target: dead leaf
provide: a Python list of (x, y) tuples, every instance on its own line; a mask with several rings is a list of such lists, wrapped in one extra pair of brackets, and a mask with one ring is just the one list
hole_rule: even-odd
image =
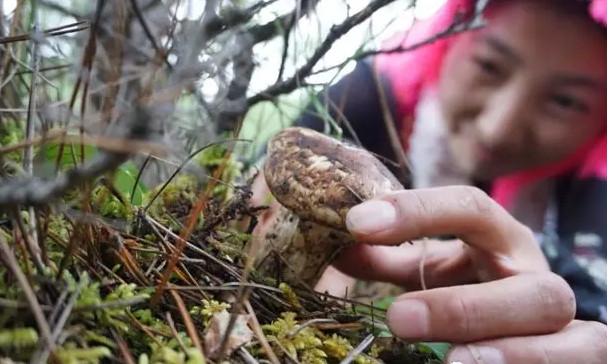
[[(231, 315), (225, 310), (213, 315), (210, 320), (208, 328), (205, 333), (204, 338), (206, 353), (210, 358), (214, 359), (218, 357), (220, 353), (219, 350), (228, 325), (230, 320)], [(225, 351), (225, 355), (229, 355), (238, 348), (248, 343), (253, 339), (253, 331), (248, 326), (250, 315), (238, 314), (235, 323), (229, 335)]]

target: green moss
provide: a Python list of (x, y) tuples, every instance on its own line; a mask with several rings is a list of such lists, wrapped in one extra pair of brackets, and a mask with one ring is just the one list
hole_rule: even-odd
[[(199, 185), (196, 178), (191, 175), (184, 174), (176, 176), (160, 193), (150, 207), (149, 213), (162, 224), (176, 230), (180, 230), (182, 221), (188, 214), (196, 201), (199, 189)], [(151, 190), (145, 197), (145, 201), (144, 205), (147, 205), (152, 197), (156, 196), (158, 192), (163, 186), (161, 185)]]
[(166, 347), (160, 347), (149, 356), (148, 354), (141, 354), (138, 359), (138, 364), (205, 364), (205, 359), (199, 350), (195, 348), (188, 348), (185, 353)]
[(109, 190), (106, 186), (99, 185), (93, 189), (91, 196), (91, 202), (96, 212), (105, 217), (116, 219), (131, 220), (133, 217), (133, 210), (128, 201), (123, 202)]
[(348, 340), (335, 334), (323, 341), (323, 349), (329, 356), (340, 360), (344, 359), (353, 348)]
[(215, 237), (208, 237), (206, 241), (222, 255), (225, 258), (231, 262), (235, 262), (236, 259), (243, 257), (244, 248), (252, 236), (249, 234), (242, 233), (234, 229), (230, 229), (227, 231), (216, 231), (217, 240)]
[(99, 364), (103, 358), (110, 357), (112, 354), (110, 349), (102, 346), (87, 348), (77, 348), (73, 343), (69, 343), (59, 348), (54, 352), (59, 362), (63, 364)]
[(56, 236), (63, 241), (68, 242), (70, 235), (71, 227), (68, 221), (64, 217), (63, 215), (52, 214), (47, 218), (49, 219), (48, 224), (48, 231), (52, 233)]
[(226, 144), (217, 144), (209, 147), (197, 154), (194, 158), (194, 160), (198, 165), (206, 170), (209, 175), (214, 175), (219, 167), (225, 163), (222, 173), (219, 177), (224, 183), (219, 183), (213, 188), (212, 193), (213, 197), (218, 197), (224, 200), (228, 198), (232, 195), (232, 189), (230, 185), (235, 179), (242, 174), (243, 164), (235, 159), (233, 155), (226, 157), (228, 150)]
[(0, 346), (3, 350), (10, 349), (16, 349), (31, 348), (36, 346), (39, 338), (36, 330), (32, 328), (28, 327), (21, 327), (23, 328), (8, 329), (4, 329), (0, 330)]
[(193, 306), (190, 310), (190, 314), (194, 316), (200, 316), (205, 323), (209, 322), (209, 321), (213, 315), (229, 309), (230, 308), (230, 304), (224, 302), (220, 302), (215, 300), (211, 300), (204, 299), (202, 302), (202, 306)]
[(203, 355), (198, 349), (194, 347), (191, 340), (186, 333), (178, 331), (179, 341), (173, 337), (169, 339), (161, 337), (157, 337), (156, 340), (149, 341), (149, 349), (147, 353), (142, 353), (138, 359), (138, 363), (165, 364), (205, 364), (205, 359)]
[[(345, 359), (350, 352), (354, 349), (350, 342), (347, 339), (336, 334), (334, 334), (329, 337), (323, 340), (323, 349), (326, 354), (330, 357), (334, 359), (341, 360)], [(354, 362), (358, 364), (373, 364), (379, 362), (371, 355), (367, 356), (359, 355), (355, 358)], [(379, 355), (376, 352), (375, 355)]]
[[(25, 137), (24, 129), (17, 122), (5, 121), (0, 125), (0, 147), (10, 146), (24, 141)], [(20, 149), (1, 155), (5, 162), (12, 162), (16, 164), (21, 164), (23, 159), (23, 150)]]
[(293, 312), (284, 312), (279, 319), (270, 324), (263, 326), (263, 329), (271, 343), (276, 346), (281, 346), (275, 351), (279, 353), (283, 352), (282, 348), (294, 359), (302, 362), (311, 364), (324, 363), (327, 356), (322, 349), (323, 346), (321, 338), (324, 335), (317, 329), (310, 327), (301, 328), (296, 320), (296, 314)]
[(288, 302), (291, 306), (297, 309), (302, 307), (299, 300), (297, 295), (290, 286), (286, 283), (282, 282), (281, 284), (280, 282), (279, 289), (281, 290), (284, 297)]

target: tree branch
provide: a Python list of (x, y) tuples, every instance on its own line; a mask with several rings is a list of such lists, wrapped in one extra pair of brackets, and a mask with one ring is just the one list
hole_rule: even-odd
[(261, 101), (268, 100), (280, 94), (286, 93), (296, 89), (302, 80), (309, 75), (313, 68), (317, 63), (330, 49), (335, 42), (350, 30), (370, 17), (376, 11), (396, 0), (374, 0), (365, 8), (359, 12), (348, 18), (341, 24), (333, 26), (327, 36), (311, 57), (292, 77), (285, 81), (273, 85), (258, 94), (251, 97), (247, 100), (247, 104), (251, 106)]
[[(102, 151), (100, 155), (87, 164), (68, 170), (50, 181), (37, 177), (20, 177), (0, 181), (0, 209), (5, 209), (15, 205), (36, 206), (43, 205), (63, 195), (67, 190), (81, 185), (108, 171), (118, 167), (130, 156), (126, 153)], [(147, 140), (150, 133), (149, 123), (150, 115), (145, 108), (137, 107), (126, 121), (127, 129), (124, 136), (127, 140)]]

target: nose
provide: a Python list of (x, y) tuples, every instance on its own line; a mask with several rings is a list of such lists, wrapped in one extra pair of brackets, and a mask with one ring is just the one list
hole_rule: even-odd
[(477, 123), (479, 135), (484, 145), (492, 150), (503, 153), (509, 153), (522, 147), (527, 141), (529, 134), (528, 126), (530, 113), (529, 105), (530, 101), (525, 92), (514, 85), (497, 91), (487, 97), (483, 104), (482, 111), (478, 118)]

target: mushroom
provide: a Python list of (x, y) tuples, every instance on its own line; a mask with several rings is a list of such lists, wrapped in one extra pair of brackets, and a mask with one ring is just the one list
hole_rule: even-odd
[(267, 156), (263, 170), (266, 181), (272, 194), (282, 206), (264, 237), (264, 243), (256, 254), (257, 269), (264, 274), (279, 278), (290, 284), (303, 283), (314, 286), (323, 272), (343, 248), (356, 243), (346, 228), (345, 221), (348, 210), (363, 201), (403, 188), (401, 184), (382, 163), (367, 151), (309, 129), (294, 127), (283, 130), (269, 141)]

